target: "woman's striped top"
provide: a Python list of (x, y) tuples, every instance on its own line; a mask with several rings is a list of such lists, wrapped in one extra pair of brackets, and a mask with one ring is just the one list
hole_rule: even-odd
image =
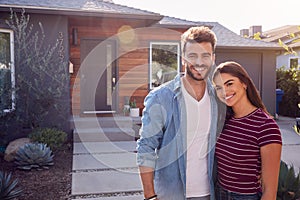
[(218, 183), (225, 189), (232, 192), (244, 194), (253, 194), (262, 190), (258, 178), (261, 173), (261, 164), (260, 147), (273, 143), (282, 144), (281, 134), (278, 126), (274, 120), (263, 111), (260, 109), (256, 109), (253, 113), (241, 118), (231, 118), (225, 122), (224, 128), (217, 141), (216, 148), (216, 153), (218, 169)]

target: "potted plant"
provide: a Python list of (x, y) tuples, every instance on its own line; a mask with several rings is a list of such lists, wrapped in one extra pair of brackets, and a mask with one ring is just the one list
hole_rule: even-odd
[(139, 109), (136, 105), (136, 101), (134, 98), (134, 100), (130, 102), (130, 116), (133, 117), (139, 117)]

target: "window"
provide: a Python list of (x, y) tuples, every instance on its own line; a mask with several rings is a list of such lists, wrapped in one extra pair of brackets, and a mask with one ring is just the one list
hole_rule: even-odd
[(295, 57), (291, 58), (290, 57), (289, 67), (291, 68), (295, 68), (296, 69), (298, 67), (299, 63), (299, 58)]
[(13, 44), (13, 32), (10, 30), (4, 29), (0, 29), (0, 113), (3, 112), (8, 112), (14, 109), (15, 105), (15, 101), (14, 103), (15, 97), (14, 89), (15, 83), (14, 63)]
[(180, 72), (180, 52), (179, 43), (175, 42), (151, 42), (150, 45), (150, 73), (149, 71), (150, 76), (149, 81), (150, 79), (150, 89), (157, 87), (162, 84), (171, 80)]

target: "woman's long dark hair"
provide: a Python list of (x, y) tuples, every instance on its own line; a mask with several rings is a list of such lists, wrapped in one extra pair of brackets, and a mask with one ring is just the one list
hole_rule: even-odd
[[(221, 63), (215, 70), (213, 76), (213, 80), (215, 80), (216, 76), (223, 73), (226, 73), (237, 78), (243, 83), (247, 86), (246, 93), (247, 93), (247, 97), (253, 106), (260, 108), (265, 112), (270, 115), (267, 111), (266, 107), (262, 101), (260, 96), (252, 80), (246, 71), (241, 65), (237, 63), (232, 61), (228, 61), (228, 62)], [(233, 111), (232, 108), (227, 106), (227, 117), (231, 117), (233, 115)]]

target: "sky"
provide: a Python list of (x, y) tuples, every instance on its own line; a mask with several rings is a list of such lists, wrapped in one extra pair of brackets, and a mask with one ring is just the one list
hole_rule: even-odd
[(239, 35), (241, 29), (247, 29), (251, 26), (257, 25), (261, 25), (263, 32), (286, 25), (300, 25), (300, 0), (247, 0), (249, 1), (241, 0), (169, 0), (113, 0), (114, 3), (128, 6), (161, 14), (162, 15), (184, 19), (192, 21), (217, 22)]

